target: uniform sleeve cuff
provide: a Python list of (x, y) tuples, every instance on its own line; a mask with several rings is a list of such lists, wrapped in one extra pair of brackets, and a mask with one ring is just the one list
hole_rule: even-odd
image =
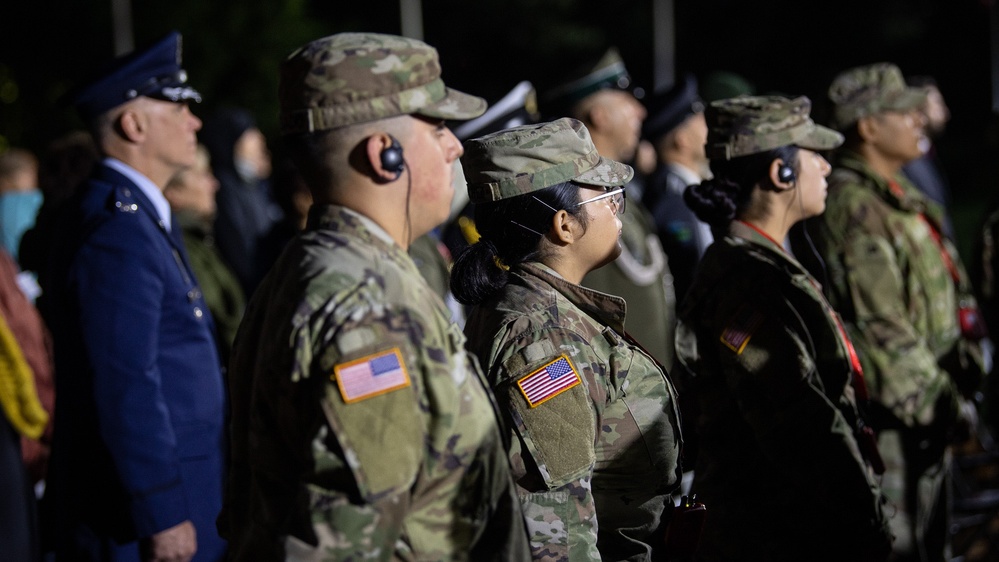
[(179, 480), (173, 484), (141, 496), (132, 497), (132, 512), (137, 535), (141, 537), (148, 537), (177, 525), (190, 518), (186, 499), (181, 482)]

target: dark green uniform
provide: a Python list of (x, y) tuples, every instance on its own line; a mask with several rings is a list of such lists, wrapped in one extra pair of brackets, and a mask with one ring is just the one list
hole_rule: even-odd
[(708, 248), (686, 300), (681, 304), (677, 340), (678, 358), (688, 369), (685, 391), (695, 394), (700, 413), (695, 423), (700, 445), (692, 490), (706, 503), (708, 512), (698, 558), (705, 560), (734, 560), (843, 561), (862, 560), (865, 553), (887, 552), (889, 535), (879, 487), (857, 441), (858, 413), (851, 380), (856, 368), (850, 358), (849, 343), (814, 279), (778, 245), (743, 222), (733, 222), (727, 235)]
[(211, 225), (190, 213), (178, 211), (175, 215), (178, 225), (182, 229), (184, 244), (193, 270), (215, 324), (217, 342), (221, 359), (227, 365), (234, 339), (245, 308), (245, 297), (238, 280), (233, 272), (223, 260), (214, 241)]

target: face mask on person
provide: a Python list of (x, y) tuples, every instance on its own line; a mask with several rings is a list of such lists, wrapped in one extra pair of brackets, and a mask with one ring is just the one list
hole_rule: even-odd
[(41, 191), (36, 189), (25, 191), (12, 191), (0, 195), (3, 205), (7, 209), (11, 215), (22, 217), (31, 217), (32, 223), (43, 201), (43, 195)]
[(234, 167), (237, 174), (244, 182), (254, 182), (260, 179), (258, 166), (250, 159), (235, 157), (234, 160)]

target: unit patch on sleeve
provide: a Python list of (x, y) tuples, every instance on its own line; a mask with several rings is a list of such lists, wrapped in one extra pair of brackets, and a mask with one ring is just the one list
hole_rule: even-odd
[(750, 340), (755, 331), (763, 321), (763, 316), (754, 308), (747, 306), (742, 306), (735, 316), (722, 333), (719, 340), (737, 354), (741, 354)]
[(531, 407), (531, 409), (581, 383), (581, 379), (565, 355), (564, 355), (517, 381), (518, 386)]
[(342, 364), (334, 366), (334, 376), (344, 401), (349, 404), (409, 386), (411, 382), (400, 352), (399, 348), (392, 349), (374, 354)]

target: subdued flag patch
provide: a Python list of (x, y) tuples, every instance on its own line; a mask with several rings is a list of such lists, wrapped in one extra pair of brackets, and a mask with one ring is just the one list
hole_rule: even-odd
[(347, 363), (336, 365), (334, 369), (334, 376), (344, 401), (348, 404), (410, 386), (410, 379), (398, 347), (367, 356)]
[(517, 381), (518, 386), (532, 409), (533, 408), (581, 383), (580, 377), (572, 366), (567, 357), (564, 355)]
[(741, 354), (750, 340), (753, 334), (762, 322), (763, 316), (754, 308), (747, 306), (743, 306), (738, 312), (730, 323), (721, 334), (720, 341), (735, 352), (737, 354)]

